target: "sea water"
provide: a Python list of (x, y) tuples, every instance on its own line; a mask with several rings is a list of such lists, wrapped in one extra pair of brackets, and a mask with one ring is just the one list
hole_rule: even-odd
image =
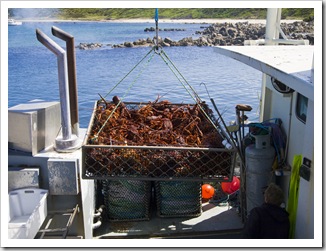
[[(110, 45), (156, 36), (154, 32), (144, 32), (145, 28), (154, 27), (155, 23), (123, 23), (101, 22), (24, 22), (22, 26), (8, 26), (8, 103), (9, 107), (35, 99), (41, 99), (47, 101), (60, 100), (58, 82), (57, 57), (36, 39), (36, 29), (40, 29), (44, 33), (65, 49), (65, 42), (51, 35), (51, 27), (55, 26), (74, 36), (76, 47), (80, 43), (100, 43), (104, 45), (100, 49), (84, 50), (76, 49), (76, 67), (78, 94), (78, 102), (80, 126), (84, 128), (88, 127), (95, 101), (104, 95), (109, 100), (115, 95), (122, 97), (124, 101), (143, 102), (153, 101), (157, 98), (175, 103), (194, 103), (193, 93), (186, 86), (191, 86), (201, 99), (207, 102), (214, 111), (210, 98), (214, 99), (218, 109), (227, 124), (235, 118), (235, 105), (240, 104), (247, 104), (253, 107), (252, 111), (246, 114), (251, 121), (258, 121), (260, 88), (262, 76), (260, 72), (239, 62), (214, 52), (213, 47), (199, 47), (195, 46), (179, 47), (164, 47), (163, 51), (171, 61), (167, 62), (157, 53), (152, 54), (132, 71), (136, 64), (150, 51), (152, 47), (132, 48), (114, 48)], [(199, 38), (196, 32), (202, 30), (210, 24), (161, 23), (160, 28), (174, 28), (185, 29), (185, 31), (160, 31), (159, 36), (179, 40), (185, 37)], [(172, 64), (176, 67), (171, 70)]]

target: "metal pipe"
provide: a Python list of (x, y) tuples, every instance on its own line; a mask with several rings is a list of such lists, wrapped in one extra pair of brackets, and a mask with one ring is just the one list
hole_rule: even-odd
[(99, 219), (97, 222), (92, 224), (92, 228), (93, 230), (99, 228), (102, 224), (102, 223)]
[(237, 146), (235, 141), (227, 127), (223, 118), (216, 105), (214, 100), (212, 98), (210, 99), (216, 112), (217, 112), (220, 119), (225, 129), (225, 131), (221, 126), (220, 128), (224, 135), (231, 144), (233, 148), (238, 150), (238, 153), (240, 150)]
[(66, 52), (57, 44), (51, 39), (38, 29), (36, 29), (36, 35), (38, 40), (46, 47), (57, 56), (58, 70), (59, 83), (60, 101), (61, 107), (62, 129), (62, 137), (64, 141), (70, 139), (72, 134), (71, 129), (70, 109), (68, 93), (68, 86), (67, 65)]
[(36, 29), (36, 35), (38, 40), (46, 47), (57, 56), (58, 68), (59, 88), (60, 96), (61, 114), (62, 136), (57, 136), (54, 147), (57, 152), (72, 152), (76, 150), (81, 147), (82, 141), (74, 134), (72, 134), (71, 123), (71, 119), (69, 97), (68, 79), (67, 66), (67, 61), (66, 52), (57, 44), (51, 39), (38, 29)]
[(93, 215), (94, 218), (100, 217), (102, 213), (105, 206), (103, 205), (102, 205), (98, 208), (100, 209), (97, 209), (95, 213)]
[(245, 46), (262, 45), (266, 44), (265, 43), (265, 39), (259, 39), (255, 40), (245, 40), (244, 43)]
[(78, 97), (77, 88), (76, 71), (75, 52), (74, 41), (74, 37), (66, 32), (54, 26), (52, 28), (52, 34), (57, 37), (65, 41), (66, 43), (67, 62), (68, 68), (68, 78), (69, 82), (68, 83), (69, 89), (70, 111), (71, 119), (72, 133), (77, 135), (78, 137), (79, 135), (79, 129), (78, 106)]
[[(265, 41), (265, 45), (278, 45), (279, 43), (286, 44), (292, 44), (309, 45), (309, 41), (307, 40), (296, 40), (288, 39), (282, 30), (280, 25), (281, 21), (281, 17), (282, 9), (280, 8), (268, 8), (267, 11), (266, 28)], [(281, 35), (283, 39), (280, 39), (280, 33)]]
[[(106, 206), (102, 205), (99, 207), (100, 208), (95, 211), (97, 212), (93, 214), (93, 217), (94, 219), (100, 217), (103, 212), (103, 211), (105, 207)], [(93, 230), (98, 228), (102, 225), (102, 221), (99, 219), (94, 223), (92, 224), (92, 228)]]
[(97, 218), (101, 216), (101, 212), (97, 211), (97, 212), (93, 214), (93, 218)]
[(279, 37), (278, 29), (277, 29), (279, 22), (278, 17), (281, 15), (278, 15), (279, 9), (275, 8), (268, 8), (267, 11), (266, 25), (265, 40), (265, 44), (268, 45), (276, 45), (276, 43), (272, 40), (274, 39), (278, 39)]
[(158, 38), (159, 40), (158, 35), (158, 9), (155, 9), (155, 16), (156, 30), (156, 50), (158, 50), (159, 43)]
[[(298, 40), (288, 39), (282, 30), (280, 25), (282, 9), (280, 8), (267, 8), (266, 26), (265, 39), (253, 40), (246, 40), (244, 41), (244, 45), (273, 45), (284, 44), (305, 45), (309, 45), (309, 40)], [(280, 39), (280, 33), (283, 39)]]
[(273, 43), (274, 42), (278, 44), (282, 44), (297, 45), (309, 45), (309, 40), (302, 40), (286, 39), (273, 39)]

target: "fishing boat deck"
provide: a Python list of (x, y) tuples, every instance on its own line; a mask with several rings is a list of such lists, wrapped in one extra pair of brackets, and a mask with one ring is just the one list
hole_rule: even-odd
[(146, 221), (115, 221), (107, 222), (97, 229), (94, 230), (94, 238), (117, 238), (115, 239), (124, 238), (176, 238), (180, 239), (189, 238), (193, 239), (198, 238), (213, 238), (228, 239), (241, 238), (241, 232), (243, 225), (241, 218), (235, 207), (233, 207), (228, 203), (219, 204), (206, 202), (202, 206), (202, 214), (197, 217), (181, 217), (175, 218), (159, 217), (153, 210), (150, 220)]
[(213, 49), (218, 53), (232, 58), (248, 65), (262, 72), (274, 77), (281, 82), (286, 83), (290, 88), (298, 90), (302, 93), (305, 93), (306, 98), (314, 99), (314, 88), (312, 79), (313, 75), (313, 62), (314, 46), (302, 45), (288, 45), (284, 46), (218, 46)]

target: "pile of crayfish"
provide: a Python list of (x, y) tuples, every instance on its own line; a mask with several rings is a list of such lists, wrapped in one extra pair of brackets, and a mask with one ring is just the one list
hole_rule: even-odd
[(143, 103), (124, 103), (117, 96), (113, 96), (112, 102), (108, 102), (102, 98), (98, 101), (89, 137), (89, 144), (96, 145), (117, 145), (160, 146), (193, 147), (203, 147), (218, 148), (223, 147), (222, 142), (222, 138), (214, 126), (215, 121), (213, 117), (213, 113), (205, 102), (197, 103), (192, 105), (188, 104), (173, 104), (166, 100), (159, 101), (159, 98), (153, 102)]

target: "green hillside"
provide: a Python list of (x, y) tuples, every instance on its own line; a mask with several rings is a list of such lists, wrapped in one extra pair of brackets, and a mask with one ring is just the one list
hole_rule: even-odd
[[(22, 9), (9, 9), (9, 15), (10, 17), (26, 19), (30, 18), (49, 19), (67, 19), (90, 20), (105, 20), (124, 19), (147, 18), (154, 18), (154, 9), (150, 8), (76, 8), (46, 9), (42, 8), (34, 9)], [(254, 19), (266, 19), (266, 8), (200, 8), (202, 9), (194, 8), (161, 8), (159, 11), (159, 18), (180, 19), (194, 19), (213, 18)], [(299, 8), (286, 8), (282, 10), (282, 19), (302, 19), (306, 21), (313, 20), (314, 13), (312, 8), (299, 9)]]

